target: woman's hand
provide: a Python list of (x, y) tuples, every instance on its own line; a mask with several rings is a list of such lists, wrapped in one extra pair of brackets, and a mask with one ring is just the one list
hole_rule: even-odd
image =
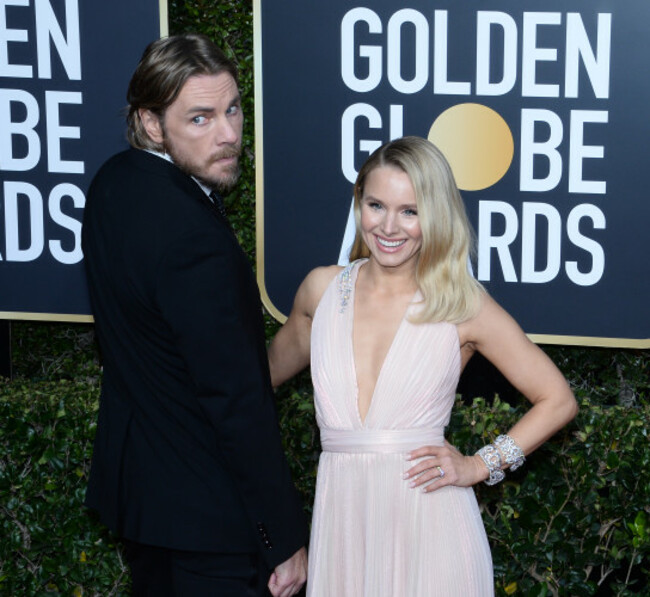
[(487, 468), (479, 456), (466, 456), (462, 454), (446, 440), (443, 446), (424, 446), (411, 451), (407, 456), (407, 460), (412, 461), (418, 459), (422, 459), (404, 473), (404, 478), (412, 488), (421, 487), (423, 492), (427, 493), (449, 485), (468, 487), (488, 478), (489, 474)]

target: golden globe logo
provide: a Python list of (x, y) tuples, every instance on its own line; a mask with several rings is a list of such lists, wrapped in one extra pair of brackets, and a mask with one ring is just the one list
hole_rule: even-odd
[[(517, 15), (494, 11), (477, 11), (471, 20), (463, 23), (466, 33), (475, 37), (474, 80), (452, 80), (449, 75), (454, 58), (450, 53), (449, 22), (455, 15), (446, 10), (434, 10), (428, 15), (408, 7), (395, 11), (385, 23), (373, 9), (358, 7), (347, 11), (341, 21), (341, 77), (347, 88), (362, 97), (386, 83), (405, 100), (380, 107), (365, 101), (357, 101), (344, 110), (341, 120), (341, 169), (348, 182), (354, 182), (357, 173), (355, 163), (381, 145), (381, 139), (402, 137), (410, 97), (416, 94), (467, 96), (473, 100), (513, 95), (519, 102), (518, 110), (502, 115), (479, 101), (461, 102), (434, 116), (429, 129), (421, 131), (446, 154), (461, 190), (479, 192), (498, 183), (511, 167), (514, 157), (518, 155), (519, 177), (517, 192), (565, 198), (569, 195), (589, 195), (589, 201), (575, 205), (569, 210), (545, 200), (514, 202), (512, 196), (497, 201), (478, 198), (478, 279), (489, 282), (498, 267), (505, 282), (547, 283), (564, 274), (575, 286), (594, 286), (605, 272), (605, 252), (601, 244), (583, 231), (606, 228), (605, 214), (594, 202), (606, 194), (606, 181), (586, 178), (585, 161), (603, 159), (606, 146), (585, 139), (604, 139), (608, 116), (607, 109), (581, 109), (580, 100), (587, 97), (591, 103), (608, 101), (611, 57), (611, 14), (596, 14), (596, 27), (588, 30), (580, 13), (523, 11)], [(579, 262), (562, 257), (563, 237), (586, 254)], [(540, 80), (539, 71), (551, 63), (562, 76), (558, 81)], [(562, 47), (543, 45), (544, 33), (561, 31)], [(345, 261), (354, 228), (349, 219), (340, 260)], [(547, 231), (545, 240), (536, 237), (541, 222)], [(520, 134), (515, 140), (511, 128), (515, 117)], [(584, 72), (589, 85), (580, 86), (579, 72)], [(559, 113), (554, 109), (560, 98), (567, 100)], [(413, 59), (405, 70), (403, 55)], [(368, 135), (358, 136), (364, 122)], [(513, 253), (520, 253), (520, 260), (515, 264)], [(562, 151), (569, 157), (564, 164)]]

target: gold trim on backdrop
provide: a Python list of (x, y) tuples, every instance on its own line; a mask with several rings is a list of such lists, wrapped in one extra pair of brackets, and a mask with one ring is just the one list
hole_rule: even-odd
[[(257, 279), (261, 297), (264, 306), (273, 317), (281, 323), (285, 322), (287, 317), (276, 308), (269, 297), (265, 284), (264, 223), (264, 184), (263, 127), (262, 44), (261, 0), (253, 0), (254, 38), (255, 89), (254, 93), (256, 173), (255, 177), (256, 185), (256, 251)], [(533, 334), (527, 334), (532, 341), (538, 344), (552, 344), (572, 346), (606, 347), (640, 349), (650, 349), (650, 339), (633, 339)]]
[(16, 312), (8, 312), (0, 311), (0, 320), (18, 320), (41, 321), (63, 322), (76, 323), (92, 323), (94, 318), (90, 315), (58, 314), (46, 313)]
[(167, 0), (159, 0), (160, 27), (160, 36), (165, 37), (169, 35), (168, 7), (168, 3)]
[(650, 348), (650, 339), (636, 339), (618, 338), (575, 336), (550, 335), (536, 334), (527, 334), (530, 340), (537, 344), (549, 344), (575, 346), (602, 347), (617, 348), (640, 349), (646, 349)]
[(256, 191), (255, 195), (256, 205), (256, 250), (257, 280), (263, 305), (272, 316), (282, 324), (288, 318), (278, 310), (271, 301), (265, 286), (264, 226), (264, 177), (263, 142), (262, 53), (261, 4), (261, 0), (254, 0), (253, 7), (254, 33), (254, 101), (255, 133), (255, 173)]

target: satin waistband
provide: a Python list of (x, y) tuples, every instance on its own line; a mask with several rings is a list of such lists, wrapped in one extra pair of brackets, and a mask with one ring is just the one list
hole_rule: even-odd
[(402, 453), (426, 445), (442, 445), (444, 441), (444, 427), (426, 429), (422, 428), (391, 430), (351, 430), (321, 429), (320, 435), (322, 450), (326, 452), (361, 453)]

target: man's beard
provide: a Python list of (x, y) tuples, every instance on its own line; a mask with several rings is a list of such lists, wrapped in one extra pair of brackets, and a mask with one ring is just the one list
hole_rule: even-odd
[[(166, 134), (163, 140), (164, 151), (172, 158), (175, 165), (185, 173), (193, 177), (206, 186), (224, 195), (228, 193), (238, 181), (241, 171), (239, 157), (241, 154), (241, 146), (231, 146), (213, 154), (206, 160), (199, 162), (177, 151), (174, 145)], [(236, 156), (236, 162), (217, 177), (208, 175), (210, 165), (219, 160)]]

